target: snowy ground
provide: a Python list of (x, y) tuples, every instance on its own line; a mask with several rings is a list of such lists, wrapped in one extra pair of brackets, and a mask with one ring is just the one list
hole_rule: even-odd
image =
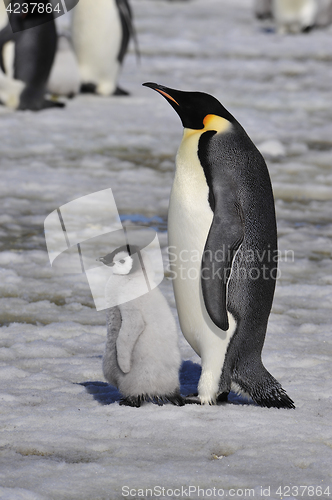
[[(124, 498), (222, 498), (302, 498), (332, 498), (331, 364), (332, 248), (332, 224), (331, 29), (303, 35), (282, 37), (266, 31), (253, 19), (249, 0), (193, 0), (189, 2), (168, 2), (161, 0), (132, 0), (143, 59), (137, 67), (133, 51), (127, 57), (120, 84), (133, 94), (128, 98), (100, 98), (82, 95), (67, 103), (66, 110), (48, 110), (37, 114), (0, 109), (1, 158), (0, 337), (0, 498), (8, 500), (100, 500)], [(140, 85), (144, 81), (155, 81), (175, 88), (207, 91), (215, 95), (235, 115), (267, 158), (275, 194), (281, 259), (281, 270), (264, 350), (264, 363), (296, 402), (296, 410), (265, 409), (243, 404), (233, 396), (233, 404), (215, 407), (146, 405), (139, 409), (118, 406), (116, 393), (102, 378), (101, 359), (105, 341), (105, 311), (96, 312), (85, 276), (62, 277), (51, 271), (45, 246), (43, 223), (48, 214), (64, 203), (111, 186), (121, 215), (159, 227), (164, 254), (167, 243), (165, 223), (175, 155), (182, 133), (179, 118), (161, 97)], [(184, 361), (183, 390), (193, 390), (199, 374), (199, 359), (178, 332)], [(161, 287), (176, 315), (170, 281), (164, 280)]]

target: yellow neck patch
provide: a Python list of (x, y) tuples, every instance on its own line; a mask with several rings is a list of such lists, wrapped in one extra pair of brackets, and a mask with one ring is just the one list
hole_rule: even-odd
[(185, 128), (184, 131), (184, 138), (188, 138), (187, 137), (197, 133), (201, 134), (207, 131), (212, 130), (216, 131), (218, 133), (223, 133), (227, 131), (231, 128), (231, 123), (227, 120), (219, 116), (213, 114), (209, 114), (205, 116), (203, 121), (204, 127), (200, 130)]
[(214, 130), (218, 133), (222, 133), (227, 131), (231, 126), (231, 123), (227, 120), (226, 119), (216, 115), (211, 114), (207, 114), (209, 115), (206, 115), (203, 121), (204, 127), (204, 131), (210, 130)]

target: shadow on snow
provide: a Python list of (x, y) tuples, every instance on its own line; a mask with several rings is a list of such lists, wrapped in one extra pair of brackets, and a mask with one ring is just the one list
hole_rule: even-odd
[[(97, 381), (88, 381), (78, 384), (85, 387), (88, 393), (92, 395), (97, 402), (103, 405), (108, 405), (120, 401), (122, 396), (120, 392), (113, 386), (105, 382)], [(188, 396), (186, 395), (197, 393), (198, 382), (201, 374), (201, 366), (188, 360), (187, 361), (183, 361), (180, 370), (180, 391), (183, 396)], [(228, 395), (228, 402), (234, 404), (253, 404), (244, 398), (232, 392)]]

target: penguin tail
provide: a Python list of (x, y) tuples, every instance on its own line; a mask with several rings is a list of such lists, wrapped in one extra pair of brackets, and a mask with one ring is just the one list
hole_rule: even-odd
[(242, 392), (250, 396), (251, 399), (258, 405), (262, 407), (275, 408), (295, 409), (295, 405), (292, 399), (287, 394), (280, 384), (265, 368), (261, 362), (260, 362), (256, 368), (247, 366), (241, 370), (235, 370), (233, 375), (232, 380), (240, 390), (239, 392)]
[(118, 58), (120, 63), (122, 63), (130, 37), (133, 39), (134, 43), (136, 58), (138, 63), (140, 63), (140, 59), (141, 57), (136, 30), (133, 22), (133, 18), (131, 8), (128, 0), (116, 0), (117, 5), (119, 10), (121, 21), (124, 31), (127, 32), (127, 37), (126, 35), (127, 40), (123, 41)]
[(279, 408), (290, 409), (295, 409), (295, 405), (292, 399), (287, 395), (286, 391), (285, 391), (278, 382), (278, 386), (273, 388), (270, 392), (265, 395), (256, 397), (254, 400), (260, 406), (270, 408), (276, 408), (281, 409)]

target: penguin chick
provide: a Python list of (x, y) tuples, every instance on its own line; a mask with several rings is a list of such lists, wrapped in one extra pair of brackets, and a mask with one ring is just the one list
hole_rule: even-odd
[(224, 399), (231, 390), (248, 396), (261, 407), (294, 408), (294, 404), (276, 379), (267, 371), (262, 362), (261, 355), (273, 299), (277, 269), (275, 256), (277, 252), (277, 235), (273, 194), (267, 167), (263, 158), (239, 123), (213, 96), (200, 92), (184, 92), (153, 83), (143, 84), (160, 93), (178, 114), (184, 127), (183, 136), (176, 158), (176, 171), (171, 193), (168, 218), (169, 249), (174, 291), (181, 329), (186, 339), (202, 360), (202, 372), (198, 386), (199, 402), (212, 404)]
[[(160, 405), (168, 401), (181, 407), (184, 403), (179, 390), (179, 370), (181, 362), (176, 324), (170, 309), (166, 300), (157, 287), (149, 292), (130, 301), (108, 309), (107, 314), (107, 338), (103, 361), (103, 371), (105, 378), (109, 383), (118, 388), (123, 398), (119, 404), (138, 407), (145, 401), (151, 401)], [(141, 278), (142, 272), (140, 261), (132, 252), (139, 251), (137, 247), (130, 246), (130, 254), (127, 246), (123, 246), (111, 253), (99, 258), (102, 263), (112, 269), (112, 274), (106, 285), (106, 293), (112, 293), (114, 299), (114, 287), (120, 296), (127, 287), (135, 287), (135, 282)], [(150, 273), (148, 258), (144, 256), (144, 265)]]
[(109, 267), (112, 267), (113, 275), (125, 275), (129, 274), (133, 267), (134, 262), (132, 256), (128, 252), (125, 248), (122, 250), (117, 250), (116, 253), (111, 253), (97, 259)]

